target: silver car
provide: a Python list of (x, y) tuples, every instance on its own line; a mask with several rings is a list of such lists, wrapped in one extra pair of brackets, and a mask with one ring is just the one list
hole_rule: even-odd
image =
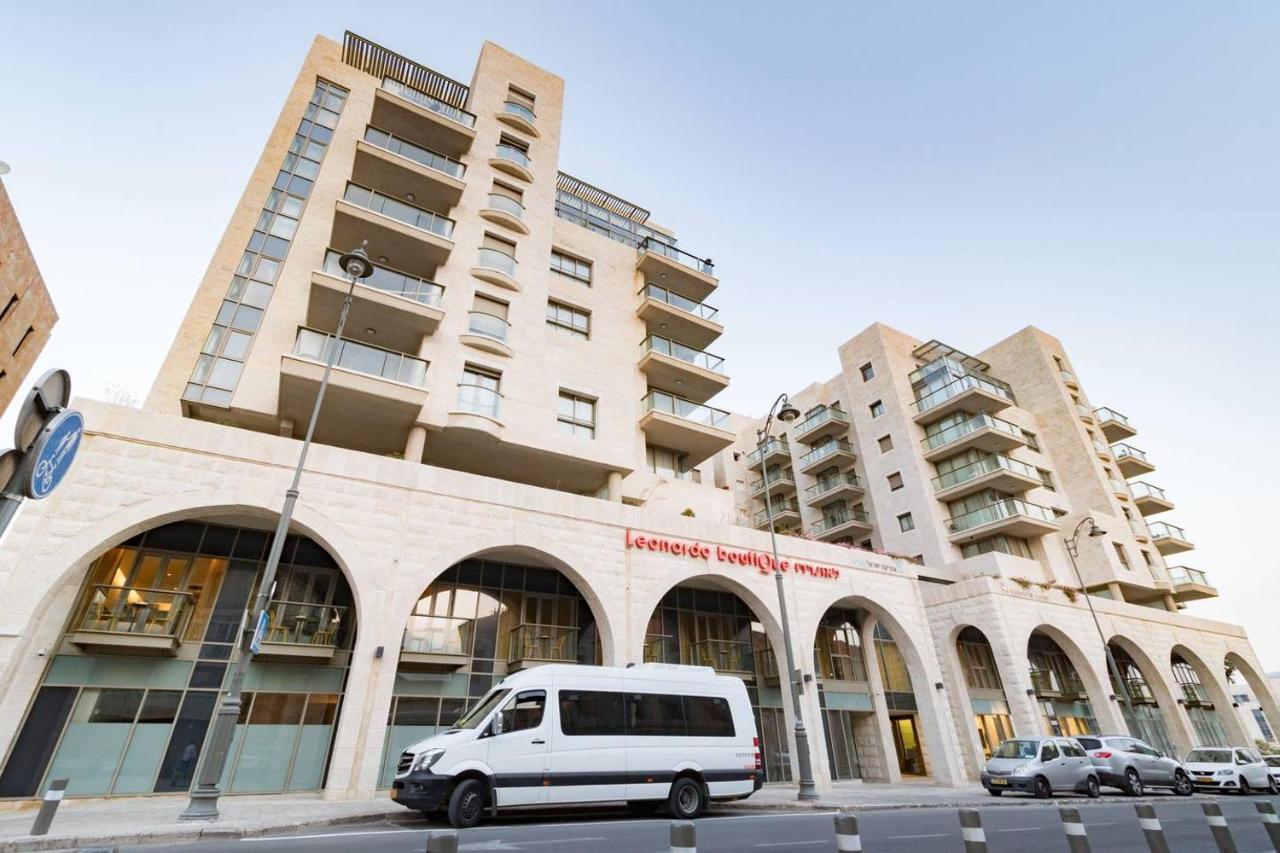
[(1034, 794), (1037, 798), (1049, 798), (1056, 792), (1072, 792), (1083, 793), (1092, 798), (1099, 796), (1100, 786), (1099, 777), (1085, 749), (1073, 738), (1043, 736), (1005, 740), (997, 747), (981, 773), (982, 784), (992, 796), (1000, 796), (1006, 791), (1016, 791)]
[(1087, 750), (1102, 784), (1120, 789), (1133, 796), (1141, 796), (1147, 788), (1170, 788), (1178, 795), (1189, 796), (1194, 793), (1194, 786), (1190, 776), (1178, 760), (1167, 756), (1147, 743), (1129, 736), (1103, 735), (1099, 736), (1080, 736), (1075, 739)]

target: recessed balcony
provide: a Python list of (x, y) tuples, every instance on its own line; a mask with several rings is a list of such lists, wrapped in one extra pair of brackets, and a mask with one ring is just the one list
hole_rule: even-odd
[(735, 436), (730, 430), (731, 418), (728, 412), (694, 402), (663, 391), (650, 390), (643, 401), (639, 425), (649, 444), (685, 454), (691, 468), (733, 443)]
[(532, 182), (531, 161), (527, 151), (516, 146), (504, 143), (499, 143), (496, 148), (494, 157), (490, 158), (489, 165), (493, 168), (527, 182)]
[(929, 462), (973, 449), (992, 453), (1005, 452), (1025, 445), (1026, 441), (1020, 426), (986, 413), (978, 413), (950, 426), (929, 434), (921, 443), (924, 458)]
[(475, 115), (390, 78), (385, 78), (382, 85), (375, 93), (371, 124), (430, 149), (441, 151), (454, 158), (460, 157), (469, 150), (475, 137)]
[(454, 223), (447, 217), (355, 184), (348, 184), (343, 199), (337, 201), (330, 245), (341, 246), (359, 246), (364, 239), (369, 241), (368, 252), (371, 258), (387, 257), (390, 264), (416, 272), (428, 268), (433, 270), (446, 262), (454, 244), (451, 239)]
[(1056, 670), (1047, 668), (1033, 668), (1030, 672), (1030, 678), (1035, 696), (1042, 698), (1087, 698), (1087, 694), (1082, 681), (1076, 673), (1062, 673)]
[(747, 467), (751, 470), (760, 470), (762, 464), (767, 467), (772, 464), (786, 464), (790, 462), (791, 456), (791, 450), (790, 445), (786, 440), (771, 436), (765, 443), (763, 448), (758, 447), (746, 456)]
[(1095, 452), (1101, 459), (1109, 461), (1113, 456), (1111, 448), (1105, 442), (1095, 438), (1092, 441), (1092, 445)]
[(839, 499), (856, 501), (862, 497), (865, 492), (865, 488), (862, 482), (854, 472), (847, 472), (829, 477), (819, 478), (816, 483), (804, 489), (804, 497), (806, 505), (813, 506), (829, 503)]
[(1198, 600), (1216, 597), (1220, 594), (1208, 580), (1207, 575), (1202, 571), (1184, 566), (1175, 566), (1168, 569), (1169, 576), (1173, 586), (1173, 593), (1176, 599), (1180, 601)]
[(195, 602), (194, 596), (188, 592), (135, 586), (96, 584), (90, 588), (88, 599), (81, 613), (75, 621), (70, 636), (71, 642), (84, 649), (124, 654), (172, 656), (176, 654), (181, 644), (181, 637)]
[(949, 540), (957, 544), (1000, 534), (1024, 537), (1035, 537), (1058, 531), (1061, 526), (1055, 514), (1050, 508), (1015, 498), (1001, 498), (986, 506), (967, 512), (951, 516), (948, 522)]
[(822, 519), (811, 526), (811, 534), (822, 541), (832, 541), (843, 537), (864, 535), (872, 530), (872, 525), (869, 517), (866, 512), (851, 507), (830, 513), (824, 513)]
[(1093, 412), (1089, 407), (1081, 403), (1075, 403), (1074, 407), (1079, 417), (1087, 424), (1092, 424), (1095, 422)]
[(1130, 423), (1126, 416), (1109, 408), (1104, 407), (1093, 410), (1097, 422), (1108, 442), (1118, 442), (1136, 435), (1137, 431)]
[(417, 203), (428, 209), (448, 211), (458, 204), (465, 188), (464, 180), (465, 166), (460, 162), (441, 153), (424, 148), (378, 128), (368, 126), (363, 139), (357, 142), (351, 178), (357, 184), (369, 187), (395, 188), (397, 194), (412, 193)]
[(706, 304), (689, 299), (679, 294), (654, 284), (648, 284), (640, 293), (641, 301), (637, 309), (637, 316), (644, 322), (649, 333), (684, 341), (692, 347), (703, 348), (715, 341), (723, 332), (723, 327), (717, 320), (719, 310)]
[(749, 485), (749, 490), (752, 496), (763, 499), (766, 489), (772, 499), (776, 499), (780, 496), (790, 495), (796, 493), (796, 486), (794, 474), (785, 468), (777, 468), (766, 472), (763, 476), (752, 481)]
[(471, 641), (474, 631), (474, 620), (465, 618), (415, 614), (411, 616), (403, 635), (399, 661), (402, 668), (423, 671), (447, 672), (459, 670), (470, 662)]
[(1126, 444), (1121, 443), (1112, 445), (1110, 449), (1118, 467), (1126, 478), (1130, 478), (1152, 472), (1156, 466), (1150, 462), (1146, 454), (1141, 450)]
[(326, 662), (332, 659), (336, 651), (341, 629), (347, 615), (347, 607), (274, 599), (268, 605), (267, 627), (258, 655), (269, 659), (314, 662)]
[(834, 439), (815, 446), (800, 458), (798, 468), (803, 473), (808, 473), (832, 466), (839, 467), (853, 464), (857, 458), (854, 448), (848, 441), (841, 439)]
[(1160, 553), (1166, 556), (1191, 550), (1195, 547), (1189, 539), (1183, 529), (1175, 525), (1160, 521), (1151, 523), (1148, 527), (1153, 542)]
[(791, 429), (791, 437), (799, 441), (811, 444), (829, 436), (837, 436), (847, 434), (849, 427), (848, 415), (841, 410), (830, 406), (824, 406), (810, 414), (796, 426)]
[(506, 101), (495, 115), (498, 120), (519, 131), (537, 139), (540, 135), (536, 125), (536, 116), (533, 110), (523, 104), (512, 101)]
[(523, 205), (518, 201), (507, 196), (495, 193), (491, 193), (488, 197), (487, 206), (479, 211), (479, 215), (489, 221), (503, 226), (520, 234), (529, 234), (529, 228), (523, 221), (525, 213)]
[[(424, 337), (435, 332), (444, 315), (440, 305), (444, 288), (436, 283), (376, 265), (371, 276), (359, 280), (353, 290), (347, 329), (362, 330), (373, 329), (379, 344), (400, 351), (417, 351)], [(327, 250), (322, 270), (313, 272), (307, 311), (307, 325), (317, 328), (335, 326), (350, 285), (338, 262), (339, 252)]]
[(1135, 481), (1130, 484), (1130, 488), (1135, 504), (1144, 517), (1174, 509), (1174, 503), (1168, 499), (1164, 490), (1144, 481)]
[(713, 639), (694, 642), (691, 647), (692, 656), (691, 665), (710, 667), (719, 674), (736, 676), (745, 679), (754, 679), (755, 671), (752, 665), (752, 650), (750, 642)]
[(729, 385), (729, 379), (724, 373), (724, 360), (717, 356), (656, 335), (649, 335), (642, 344), (643, 352), (638, 366), (646, 375), (651, 386), (678, 391), (688, 399), (702, 403)]
[(1074, 374), (1069, 371), (1063, 370), (1059, 370), (1059, 376), (1064, 385), (1074, 390), (1079, 390), (1079, 384)]
[(993, 379), (973, 374), (965, 374), (918, 398), (913, 405), (915, 422), (921, 423), (937, 420), (956, 411), (964, 411), (974, 413), (991, 413), (1003, 410), (1014, 404), (1013, 394), (1008, 385)]
[(470, 271), (473, 276), (501, 287), (517, 292), (521, 291), (521, 287), (516, 277), (518, 268), (518, 264), (515, 258), (504, 252), (491, 248), (483, 247), (478, 250), (477, 264)]
[(574, 627), (525, 623), (516, 627), (506, 636), (508, 672), (513, 672), (536, 665), (551, 663), (576, 663), (578, 659), (577, 645), (579, 629)]
[[(775, 501), (772, 505), (772, 516), (775, 529), (786, 529), (798, 527), (801, 520), (799, 504), (794, 497), (790, 499)], [(754, 516), (754, 525), (757, 530), (769, 530), (769, 514), (767, 510), (761, 510)]]
[(1044, 485), (1039, 473), (1033, 466), (1002, 454), (992, 454), (974, 462), (946, 472), (932, 479), (935, 495), (940, 500), (954, 500), (985, 489), (994, 489), (1004, 493), (1019, 494)]
[(508, 342), (510, 324), (505, 318), (479, 311), (471, 311), (468, 318), (468, 331), (459, 337), (461, 342), (474, 348), (500, 356), (511, 357), (514, 353)]
[(1113, 478), (1109, 480), (1111, 488), (1116, 497), (1123, 500), (1127, 500), (1130, 496), (1129, 484), (1125, 481)]
[(703, 302), (719, 284), (714, 275), (714, 266), (710, 260), (704, 260), (651, 237), (647, 237), (640, 244), (637, 251), (637, 268), (647, 280), (663, 288), (677, 293), (695, 302)]

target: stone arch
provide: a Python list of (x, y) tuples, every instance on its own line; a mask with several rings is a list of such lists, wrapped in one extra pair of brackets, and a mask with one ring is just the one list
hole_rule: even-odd
[(1228, 651), (1224, 657), (1224, 665), (1231, 667), (1244, 678), (1255, 699), (1261, 706), (1263, 713), (1275, 732), (1280, 728), (1280, 703), (1271, 689), (1267, 678), (1259, 673), (1256, 667), (1244, 656), (1234, 651)]
[(1183, 644), (1174, 644), (1170, 650), (1170, 659), (1167, 665), (1171, 672), (1173, 656), (1178, 656), (1190, 666), (1207, 692), (1209, 699), (1213, 704), (1217, 719), (1222, 726), (1229, 741), (1233, 744), (1248, 745), (1249, 740), (1234, 708), (1222, 667), (1210, 667), (1199, 654)]
[[(991, 750), (998, 744), (993, 740), (1001, 736), (1016, 736), (1014, 703), (1009, 698), (1009, 685), (1018, 683), (1009, 677), (1013, 674), (1004, 672), (999, 656), (987, 633), (973, 623), (959, 623), (947, 633), (944, 665), (952, 674), (953, 711), (959, 724), (959, 734), (962, 747), (968, 747), (971, 771), (978, 771), (987, 759), (982, 746), (985, 737)], [(998, 690), (1007, 709), (1006, 718), (1007, 731), (1002, 732), (994, 730), (1002, 727), (994, 720), (979, 721), (974, 706), (974, 688), (970, 687), (960, 646), (961, 637), (968, 631), (974, 632), (987, 644), (999, 683), (998, 688), (986, 688), (987, 692), (994, 693)], [(980, 733), (980, 723), (987, 727)], [(993, 697), (983, 696), (984, 700)]]
[[(1108, 644), (1122, 649), (1128, 654), (1150, 688), (1179, 755), (1184, 755), (1193, 745), (1193, 736), (1185, 716), (1179, 710), (1177, 690), (1173, 683), (1170, 668), (1160, 667), (1140, 645), (1124, 635), (1117, 634), (1108, 639)], [(1130, 732), (1136, 736), (1140, 736), (1138, 732)]]
[(1042, 623), (1029, 630), (1022, 648), (1026, 654), (1029, 649), (1032, 637), (1038, 633), (1053, 641), (1066, 656), (1082, 681), (1096, 721), (1102, 730), (1121, 731), (1121, 716), (1111, 700), (1112, 691), (1106, 671), (1105, 652), (1100, 649), (1095, 658), (1089, 655), (1062, 629), (1046, 623)]

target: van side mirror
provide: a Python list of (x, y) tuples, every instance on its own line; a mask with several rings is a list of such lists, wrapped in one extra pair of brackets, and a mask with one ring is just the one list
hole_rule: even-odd
[(502, 734), (503, 729), (503, 718), (501, 712), (495, 715), (490, 725), (491, 732), (494, 736)]

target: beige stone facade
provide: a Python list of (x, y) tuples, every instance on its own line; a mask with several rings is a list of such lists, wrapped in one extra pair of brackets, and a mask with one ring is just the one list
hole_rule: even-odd
[(4, 186), (0, 180), (0, 413), (7, 408), (48, 340), (58, 316)]

